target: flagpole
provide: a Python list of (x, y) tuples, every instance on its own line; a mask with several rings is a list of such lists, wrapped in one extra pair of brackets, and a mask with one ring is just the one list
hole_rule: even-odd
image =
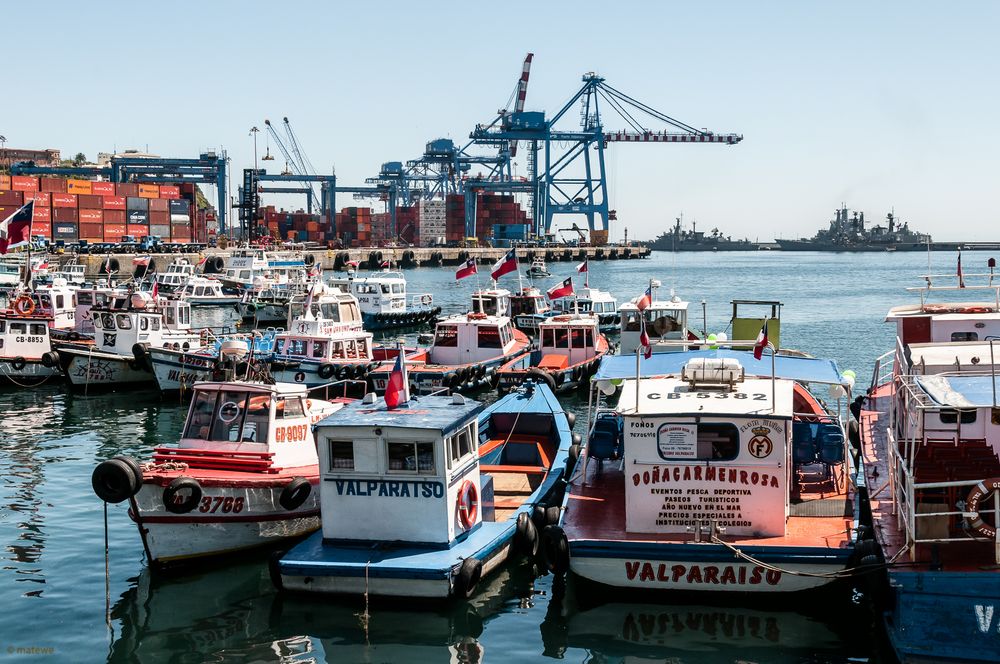
[[(479, 305), (479, 313), (484, 313), (484, 307), (483, 300), (485, 295), (482, 291), (479, 278), (478, 264), (474, 264), (475, 268), (474, 274), (476, 275), (477, 289), (476, 289), (480, 296), (476, 300)], [(473, 307), (474, 313), (475, 311), (475, 307)]]

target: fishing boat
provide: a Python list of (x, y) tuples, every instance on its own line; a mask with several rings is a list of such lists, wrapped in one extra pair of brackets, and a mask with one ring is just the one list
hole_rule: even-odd
[(254, 326), (267, 325), (285, 324), (290, 314), (290, 305), (294, 297), (304, 295), (307, 290), (304, 284), (292, 287), (282, 288), (264, 288), (244, 291), (236, 307), (243, 322)]
[[(866, 402), (858, 404), (859, 434), (869, 489), (868, 498), (878, 550), (871, 557), (886, 566), (887, 587), (871, 588), (882, 609), (890, 643), (899, 661), (1000, 662), (1000, 539), (997, 535), (1000, 481), (1000, 401), (997, 396), (1000, 353), (994, 341), (1000, 333), (1000, 286), (992, 285), (992, 275), (959, 275), (955, 284), (941, 279), (952, 275), (924, 275), (924, 286), (906, 289), (919, 294), (919, 302), (890, 308), (886, 320), (896, 326), (895, 349), (878, 358)], [(931, 302), (931, 298), (973, 296), (987, 292), (986, 300)], [(983, 277), (984, 284), (975, 285), (976, 277)]]
[(187, 281), (180, 289), (176, 291), (176, 296), (192, 306), (212, 306), (235, 305), (240, 302), (241, 296), (232, 291), (227, 292), (219, 280), (204, 277), (192, 276)]
[(544, 382), (554, 391), (566, 391), (588, 386), (589, 377), (596, 372), (601, 359), (609, 350), (608, 341), (600, 331), (597, 319), (592, 315), (564, 314), (547, 318), (539, 324), (539, 335), (538, 348), (503, 365), (498, 371), (498, 391), (505, 393), (528, 378)]
[(539, 323), (549, 317), (556, 314), (548, 304), (541, 290), (533, 286), (523, 286), (516, 292), (509, 295), (510, 306), (510, 314), (516, 328), (535, 336), (538, 332)]
[(159, 566), (271, 544), (308, 534), (319, 526), (319, 474), (312, 425), (341, 408), (343, 404), (308, 398), (304, 386), (237, 381), (197, 384), (181, 437), (176, 445), (155, 447), (151, 461), (142, 464), (132, 457), (116, 457), (98, 464), (91, 479), (96, 495), (109, 504), (130, 501), (129, 515), (137, 525), (150, 565)]
[(154, 377), (148, 362), (148, 348), (166, 346), (179, 350), (188, 350), (200, 346), (204, 335), (207, 340), (208, 330), (202, 330), (203, 334), (192, 330), (190, 322), (190, 306), (187, 302), (159, 297), (154, 298), (149, 292), (134, 292), (113, 299), (104, 307), (93, 306), (91, 313), (95, 328), (95, 341), (91, 346), (74, 343), (59, 344), (56, 348), (61, 366), (72, 386), (79, 388), (112, 388), (130, 384), (153, 383)]
[(550, 276), (550, 272), (547, 269), (544, 258), (535, 256), (526, 271), (526, 275), (530, 277), (545, 277)]
[(273, 356), (276, 338), (281, 329), (269, 328), (248, 333), (225, 334), (219, 335), (212, 334), (205, 336), (203, 345), (186, 351), (167, 347), (149, 347), (146, 351), (153, 375), (161, 394), (188, 390), (197, 382), (214, 380), (224, 370), (227, 357), (237, 360), (234, 370), (243, 361), (267, 362)]
[(235, 249), (226, 263), (225, 271), (218, 276), (224, 287), (239, 291), (251, 289), (258, 285), (262, 287), (279, 283), (285, 285), (310, 283), (307, 270), (315, 264), (315, 257), (310, 254), (304, 254), (300, 252), (282, 251), (275, 252), (257, 248)]
[(91, 311), (93, 307), (105, 307), (116, 298), (127, 297), (128, 289), (120, 285), (95, 285), (80, 287), (75, 290), (74, 330), (79, 334), (91, 336), (96, 332)]
[(177, 258), (168, 265), (165, 272), (158, 273), (153, 276), (153, 281), (157, 285), (158, 291), (166, 294), (181, 290), (195, 275), (195, 266), (190, 263), (186, 258)]
[(610, 292), (586, 286), (575, 293), (572, 298), (560, 298), (555, 301), (554, 308), (559, 313), (574, 313), (591, 314), (598, 318), (601, 333), (617, 332), (620, 324), (619, 306), (616, 299)]
[[(495, 384), (496, 372), (501, 366), (527, 353), (530, 349), (530, 341), (524, 333), (514, 328), (509, 317), (477, 313), (448, 316), (437, 323), (432, 344), (429, 348), (422, 348), (406, 356), (411, 391), (425, 395), (446, 388), (454, 390), (475, 390)], [(369, 373), (374, 389), (381, 394), (386, 388), (393, 365), (385, 363)]]
[[(598, 587), (638, 590), (710, 592), (719, 596), (784, 593), (817, 590), (851, 574), (857, 538), (859, 508), (855, 466), (842, 426), (849, 383), (831, 360), (779, 355), (756, 359), (753, 352), (716, 349), (653, 354), (650, 358), (607, 356), (593, 379), (588, 443), (566, 492), (560, 524), (543, 530), (542, 547), (549, 568), (556, 572), (569, 571)], [(816, 390), (829, 391), (837, 409), (827, 409)], [(614, 407), (604, 401), (617, 395)]]
[(86, 265), (73, 261), (63, 265), (57, 270), (48, 273), (52, 279), (62, 279), (68, 284), (78, 287), (84, 286), (86, 282)]
[(414, 294), (407, 305), (407, 282), (402, 272), (384, 271), (372, 273), (366, 276), (357, 276), (354, 272), (350, 272), (347, 277), (330, 279), (327, 283), (355, 296), (359, 304), (366, 329), (374, 331), (410, 327), (431, 323), (441, 312), (441, 308), (433, 306), (433, 295), (429, 293)]
[(689, 339), (695, 335), (689, 333), (688, 308), (689, 303), (682, 300), (672, 291), (668, 300), (657, 299), (660, 282), (652, 279), (645, 295), (621, 305), (619, 312), (620, 318), (620, 330), (619, 353), (623, 355), (632, 355), (641, 344), (640, 338), (644, 329), (649, 339), (653, 353), (682, 351), (685, 347), (670, 342)]
[(52, 348), (49, 334), (54, 318), (49, 314), (34, 310), (30, 313), (17, 313), (11, 309), (0, 310), (0, 379), (21, 386), (35, 385), (48, 379), (61, 375), (57, 357), (51, 355)]
[(360, 403), (350, 404), (315, 427), (320, 449), (322, 529), (272, 564), (272, 576), (279, 588), (290, 591), (441, 599), (472, 596), (481, 580), (511, 556), (537, 553), (538, 534), (531, 514), (546, 508), (569, 461), (572, 442), (569, 420), (552, 392), (543, 385), (529, 384), (488, 407), (459, 395), (417, 397), (392, 409), (372, 393)]

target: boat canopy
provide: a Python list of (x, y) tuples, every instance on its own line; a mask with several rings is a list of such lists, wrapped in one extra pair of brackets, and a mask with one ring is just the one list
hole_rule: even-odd
[[(738, 360), (748, 376), (770, 377), (772, 373), (771, 357), (765, 353), (760, 360), (753, 359), (753, 352), (721, 349), (713, 349), (668, 353), (655, 353), (648, 359), (640, 358), (639, 373), (643, 378), (680, 374), (685, 364), (695, 358), (730, 358)], [(774, 374), (776, 378), (823, 384), (842, 384), (841, 372), (836, 362), (828, 359), (778, 355), (775, 359)], [(604, 357), (597, 372), (593, 377), (593, 381), (636, 378), (636, 358), (630, 355)]]
[(917, 384), (933, 401), (942, 406), (954, 408), (977, 408), (994, 406), (994, 396), (1000, 393), (1000, 381), (995, 375), (985, 374), (978, 375), (957, 375), (947, 376), (943, 375), (923, 376), (917, 378)]

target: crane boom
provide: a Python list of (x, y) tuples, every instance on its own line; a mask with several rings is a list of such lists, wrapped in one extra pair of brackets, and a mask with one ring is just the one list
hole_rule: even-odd
[[(521, 77), (518, 83), (517, 98), (515, 105), (514, 112), (517, 113), (523, 112), (525, 104), (527, 87), (530, 73), (531, 64), (534, 54), (529, 52), (524, 60)], [(511, 158), (515, 157), (517, 152), (517, 141), (512, 141), (510, 147)]]

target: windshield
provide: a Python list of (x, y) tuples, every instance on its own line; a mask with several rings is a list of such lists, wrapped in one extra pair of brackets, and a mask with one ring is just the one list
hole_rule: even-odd
[(266, 443), (270, 413), (270, 395), (264, 395), (232, 391), (198, 392), (193, 401), (185, 437), (200, 440), (230, 442), (257, 442)]

